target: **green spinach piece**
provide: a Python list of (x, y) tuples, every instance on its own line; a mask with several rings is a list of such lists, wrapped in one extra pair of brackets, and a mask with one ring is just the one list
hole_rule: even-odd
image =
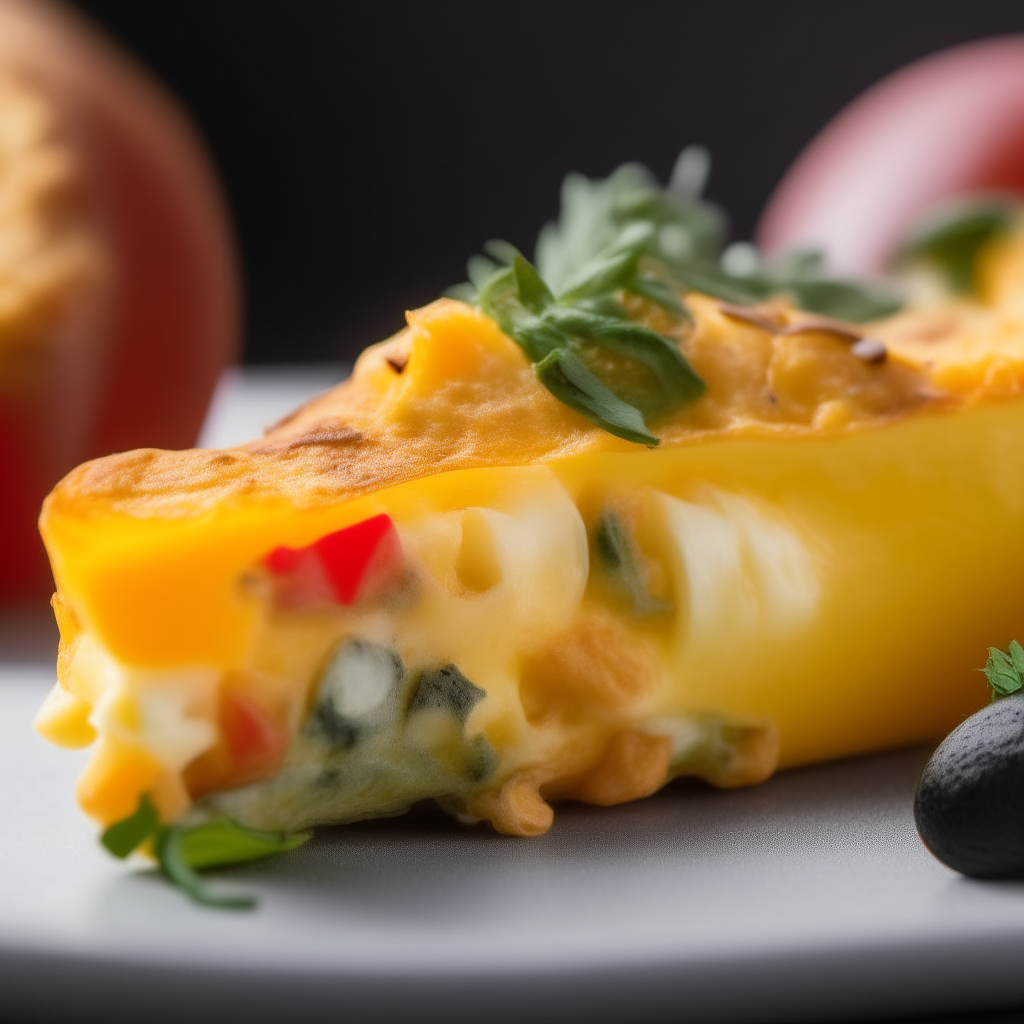
[(408, 708), (409, 715), (425, 709), (438, 709), (449, 713), (464, 725), (474, 707), (486, 696), (486, 692), (467, 678), (455, 664), (450, 663), (440, 668), (428, 670), (421, 675)]

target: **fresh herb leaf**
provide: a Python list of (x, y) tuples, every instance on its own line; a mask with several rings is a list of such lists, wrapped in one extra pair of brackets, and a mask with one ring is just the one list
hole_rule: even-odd
[(126, 857), (148, 839), (153, 841), (154, 851), (164, 875), (199, 902), (207, 905), (241, 909), (255, 906), (255, 898), (245, 895), (219, 895), (211, 891), (196, 873), (196, 869), (246, 862), (297, 848), (310, 838), (311, 833), (281, 834), (250, 830), (227, 819), (218, 819), (192, 827), (176, 825), (163, 826), (147, 793), (140, 798), (137, 810), (129, 817), (108, 827), (101, 837), (101, 843), (118, 858)]
[(661, 225), (667, 224), (674, 230), (682, 223), (682, 247), (693, 256), (713, 259), (718, 250), (724, 217), (712, 204), (683, 201), (666, 195), (650, 171), (636, 163), (621, 166), (608, 179), (593, 181), (575, 173), (568, 175), (563, 183), (561, 209), (558, 222), (545, 225), (539, 236), (535, 256), (537, 269), (556, 295), (565, 291), (571, 278), (586, 264), (611, 246), (630, 222), (638, 220), (658, 225), (658, 235), (651, 252), (657, 256), (664, 232)]
[(158, 814), (148, 795), (143, 793), (136, 811), (132, 815), (111, 825), (102, 833), (100, 841), (105, 848), (116, 857), (124, 859), (137, 849), (144, 841), (152, 836), (158, 828), (159, 824)]
[(197, 869), (247, 862), (294, 849), (308, 841), (312, 833), (283, 834), (262, 832), (245, 828), (227, 819), (218, 819), (195, 827), (171, 826), (162, 830), (155, 843), (155, 850), (162, 873), (202, 905), (231, 909), (250, 909), (256, 906), (256, 898), (247, 894), (217, 893), (196, 873)]
[(627, 226), (609, 249), (601, 253), (580, 268), (567, 282), (564, 290), (560, 292), (559, 301), (565, 304), (571, 304), (581, 299), (608, 293), (627, 286), (636, 277), (639, 263), (654, 236), (654, 226), (644, 222), (637, 222)]
[(534, 367), (540, 381), (555, 397), (613, 435), (635, 443), (654, 446), (660, 443), (658, 438), (650, 434), (638, 409), (622, 400), (587, 368), (579, 357), (568, 348), (560, 348), (552, 351)]
[(475, 253), (467, 262), (467, 275), (471, 283), (477, 291), (482, 288), (484, 284), (499, 268), (499, 264), (485, 255)]
[(766, 266), (762, 265), (761, 269), (767, 272), (773, 279), (781, 281), (796, 281), (825, 278), (825, 253), (819, 248), (797, 248), (780, 254)]
[(705, 384), (692, 368), (675, 343), (663, 336), (636, 323), (595, 314), (580, 309), (552, 308), (543, 316), (546, 321), (553, 324), (564, 333), (588, 343), (597, 344), (631, 358), (645, 365), (652, 371), (664, 393), (669, 408), (674, 408), (699, 397), (705, 391)]
[(691, 144), (683, 149), (677, 158), (666, 189), (680, 199), (690, 202), (698, 200), (703, 193), (710, 171), (710, 154), (705, 147)]
[(513, 259), (512, 267), (518, 290), (519, 301), (529, 310), (535, 314), (540, 314), (554, 302), (554, 297), (534, 267), (520, 254), (516, 252)]
[(198, 826), (182, 830), (180, 842), (180, 855), (190, 868), (197, 869), (247, 862), (296, 849), (311, 838), (312, 832), (290, 834), (265, 832), (249, 829), (223, 817)]
[(204, 880), (197, 875), (186, 859), (182, 847), (186, 831), (173, 826), (163, 830), (155, 844), (157, 857), (162, 871), (166, 877), (200, 904), (225, 909), (253, 909), (256, 905), (256, 897), (246, 894), (218, 893), (210, 889)]
[(574, 304), (574, 308), (599, 315), (629, 321), (630, 317), (624, 305), (610, 294), (580, 300)]
[(639, 274), (634, 277), (624, 286), (625, 290), (642, 297), (660, 306), (674, 316), (692, 323), (692, 317), (671, 286), (659, 279), (652, 276)]
[(440, 668), (424, 671), (418, 681), (416, 690), (409, 704), (408, 714), (412, 715), (419, 711), (434, 709), (451, 713), (460, 723), (465, 724), (472, 709), (486, 696), (486, 692), (467, 678), (455, 664), (450, 663)]
[(983, 670), (991, 689), (991, 697), (993, 701), (1012, 694), (1024, 689), (1024, 648), (1014, 639), (1009, 646), (1008, 653), (993, 647), (988, 648), (988, 659)]
[[(668, 187), (661, 187), (650, 171), (638, 164), (625, 164), (602, 182), (571, 173), (564, 181), (559, 222), (545, 225), (538, 238), (534, 265), (507, 242), (491, 240), (484, 247), (488, 257), (477, 257), (468, 268), (473, 287), (464, 291), (528, 354), (542, 382), (556, 397), (614, 434), (645, 444), (653, 443), (646, 419), (664, 415), (701, 396), (705, 387), (674, 341), (634, 322), (620, 300), (621, 292), (642, 297), (681, 322), (693, 323), (680, 294), (686, 291), (702, 292), (736, 305), (755, 305), (777, 294), (787, 294), (804, 309), (858, 322), (879, 317), (899, 308), (894, 297), (877, 286), (826, 278), (820, 252), (798, 251), (765, 263), (750, 243), (738, 243), (722, 254), (726, 220), (720, 208), (700, 197), (711, 165), (703, 147), (689, 147), (679, 156)], [(580, 348), (603, 347), (645, 365), (653, 382), (630, 391), (618, 380), (600, 379), (579, 357)]]
[(1024, 679), (1024, 649), (1017, 641), (1012, 640), (1009, 645), (1009, 654), (1015, 670), (1022, 679)]
[[(479, 304), (509, 336), (518, 342), (533, 362), (539, 379), (556, 397), (615, 435), (646, 444), (658, 443), (647, 428), (642, 410), (624, 399), (586, 367), (573, 348), (599, 346), (615, 351), (648, 367), (654, 375), (659, 395), (644, 405), (655, 413), (668, 411), (699, 396), (705, 389), (674, 341), (629, 320), (624, 308), (610, 295), (624, 282), (632, 282), (652, 231), (644, 226), (623, 231), (608, 250), (582, 268), (570, 290), (556, 298), (530, 262), (510, 247), (511, 265), (495, 270), (479, 287)], [(498, 253), (492, 242), (491, 254)]]
[(512, 244), (503, 239), (491, 239), (484, 243), (484, 251), (494, 260), (500, 265), (511, 266), (518, 251)]
[(882, 287), (840, 281), (819, 279), (809, 279), (804, 281), (794, 280), (788, 287), (800, 308), (854, 323), (861, 323), (890, 315), (900, 308), (900, 300), (892, 293)]
[(955, 200), (932, 212), (915, 228), (903, 246), (902, 257), (919, 257), (935, 266), (941, 271), (950, 287), (957, 292), (968, 294), (975, 289), (975, 261), (982, 247), (994, 237), (1008, 230), (1013, 220), (1013, 207), (1010, 202), (997, 198), (984, 197)]
[(449, 287), (443, 292), (443, 296), (464, 302), (470, 305), (474, 305), (478, 303), (478, 291), (471, 282), (466, 281), (456, 284)]
[(567, 339), (552, 326), (541, 320), (520, 301), (516, 274), (512, 267), (506, 267), (494, 273), (484, 284), (479, 293), (479, 301), (482, 308), (494, 318), (503, 331), (518, 342), (533, 362), (542, 359), (553, 349), (566, 344)]
[(700, 265), (695, 263), (688, 266), (676, 268), (675, 277), (686, 289), (695, 291), (739, 305), (753, 305), (765, 300), (771, 293), (771, 289), (765, 283), (754, 278), (741, 278), (733, 277), (713, 265)]

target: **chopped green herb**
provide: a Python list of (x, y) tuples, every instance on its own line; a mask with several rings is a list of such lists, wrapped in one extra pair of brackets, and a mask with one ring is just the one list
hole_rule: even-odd
[(600, 252), (571, 275), (559, 297), (562, 303), (571, 304), (579, 300), (603, 295), (628, 286), (637, 275), (640, 260), (648, 249), (655, 235), (654, 226), (647, 221), (637, 221), (627, 225), (608, 248)]
[(540, 314), (553, 303), (554, 298), (534, 267), (517, 252), (513, 257), (512, 266), (517, 286), (519, 301), (534, 314)]
[[(692, 316), (689, 311), (682, 303), (672, 286), (659, 278), (638, 273), (630, 282), (626, 290), (660, 306), (677, 318), (692, 324)], [(625, 313), (621, 306), (617, 304), (617, 313), (621, 318), (625, 318)]]
[(929, 214), (913, 231), (903, 247), (902, 257), (918, 257), (935, 266), (941, 271), (950, 287), (956, 292), (969, 293), (975, 289), (975, 261), (982, 247), (995, 236), (1008, 230), (1013, 220), (1013, 207), (1009, 201), (989, 197), (957, 200)]
[(882, 285), (810, 278), (802, 281), (796, 280), (786, 286), (798, 306), (806, 311), (818, 313), (853, 323), (861, 323), (890, 315), (899, 310), (901, 303), (898, 297)]
[(240, 863), (295, 849), (310, 839), (311, 833), (284, 834), (268, 833), (247, 829), (227, 819), (218, 819), (196, 826), (162, 826), (148, 794), (143, 794), (136, 812), (111, 826), (102, 834), (101, 843), (116, 856), (125, 858), (147, 839), (153, 840), (154, 850), (163, 874), (200, 903), (213, 906), (241, 909), (255, 907), (256, 899), (247, 895), (220, 895), (211, 891), (196, 873), (196, 869)]
[(166, 877), (200, 904), (225, 909), (253, 909), (256, 905), (256, 898), (247, 894), (220, 894), (212, 891), (188, 863), (182, 850), (185, 831), (174, 826), (162, 831), (155, 844), (160, 867)]
[[(604, 347), (644, 364), (653, 372), (659, 395), (645, 406), (657, 415), (699, 396), (705, 389), (674, 341), (629, 320), (610, 293), (635, 281), (638, 263), (651, 233), (644, 227), (623, 231), (607, 250), (575, 272), (565, 293), (556, 299), (534, 267), (517, 252), (513, 252), (511, 266), (496, 270), (480, 289), (479, 303), (534, 361), (538, 379), (560, 400), (615, 435), (639, 443), (655, 445), (659, 440), (647, 429), (643, 413), (592, 372), (580, 357), (578, 349)], [(638, 287), (654, 294), (659, 289), (646, 278)]]
[(715, 714), (697, 713), (680, 723), (682, 727), (673, 738), (673, 749), (670, 769), (673, 774), (694, 775), (712, 780), (727, 776), (737, 768), (742, 761), (744, 748), (753, 742), (764, 741), (766, 734), (766, 726), (750, 723), (743, 723)]
[(676, 344), (666, 337), (635, 323), (578, 309), (552, 308), (544, 314), (545, 320), (572, 337), (581, 345), (598, 345), (629, 357), (647, 366), (654, 374), (662, 391), (672, 406), (677, 406), (700, 396), (705, 389), (704, 383), (681, 354)]
[(408, 709), (409, 715), (424, 709), (437, 708), (450, 713), (459, 721), (464, 724), (473, 708), (486, 696), (486, 692), (467, 678), (455, 664), (449, 664), (437, 669), (425, 671), (420, 678)]
[[(750, 243), (739, 243), (722, 252), (726, 220), (719, 207), (700, 197), (710, 164), (706, 149), (690, 146), (682, 152), (665, 189), (641, 164), (626, 164), (602, 182), (571, 173), (564, 181), (560, 219), (542, 228), (533, 265), (507, 242), (491, 241), (485, 245), (486, 255), (473, 256), (466, 267), (471, 284), (458, 285), (447, 294), (479, 304), (529, 355), (541, 383), (559, 399), (614, 435), (645, 445), (658, 444), (648, 423), (701, 397), (705, 386), (673, 340), (633, 322), (617, 297), (621, 292), (646, 298), (680, 322), (693, 322), (679, 294), (691, 289), (740, 305), (753, 305), (777, 294), (787, 294), (803, 309), (859, 322), (889, 314), (900, 306), (896, 298), (881, 286), (827, 279), (820, 253), (800, 251), (765, 264)], [(619, 381), (597, 376), (579, 356), (580, 348), (606, 347), (651, 370), (650, 396), (623, 393)]]
[(767, 299), (771, 293), (771, 289), (762, 285), (761, 279), (751, 277), (742, 278), (729, 275), (714, 265), (693, 265), (677, 268), (676, 277), (680, 284), (689, 290), (697, 291), (739, 305), (753, 305)]
[(159, 824), (158, 814), (148, 795), (143, 793), (136, 811), (130, 816), (108, 827), (101, 835), (101, 843), (110, 853), (119, 858), (126, 858), (157, 831)]
[(651, 596), (648, 590), (640, 557), (626, 527), (618, 515), (607, 507), (600, 516), (594, 536), (595, 548), (605, 572), (617, 588), (628, 596), (636, 615), (643, 616), (669, 611), (671, 606)]
[(1014, 639), (1009, 645), (1008, 653), (993, 647), (988, 648), (988, 659), (983, 670), (991, 689), (991, 699), (994, 701), (1024, 689), (1024, 648)]
[(648, 431), (640, 411), (619, 397), (587, 368), (579, 357), (567, 347), (551, 352), (535, 366), (538, 378), (554, 396), (612, 434), (628, 441), (653, 446), (660, 444), (659, 439)]
[(205, 824), (182, 830), (180, 848), (182, 857), (191, 868), (198, 869), (247, 862), (298, 848), (311, 838), (312, 833), (308, 832), (290, 834), (266, 832), (248, 829), (226, 818), (220, 818)]

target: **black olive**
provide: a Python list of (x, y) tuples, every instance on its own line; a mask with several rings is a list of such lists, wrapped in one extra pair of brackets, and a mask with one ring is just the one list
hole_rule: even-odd
[(982, 878), (1024, 878), (1024, 694), (1015, 694), (990, 704), (954, 729), (935, 751), (925, 767), (915, 796), (914, 811), (918, 833), (931, 852), (948, 866), (966, 875)]

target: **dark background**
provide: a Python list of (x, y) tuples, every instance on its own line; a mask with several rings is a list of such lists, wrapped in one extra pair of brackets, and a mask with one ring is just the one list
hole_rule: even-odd
[(715, 157), (709, 193), (732, 213), (734, 238), (748, 237), (772, 188), (802, 146), (845, 103), (886, 73), (917, 57), (959, 42), (1024, 29), (1024, 2), (1000, 0), (684, 0), (656, 2), (315, 2), (78, 0), (77, 6), (112, 33), (165, 83), (190, 111), (207, 141), (224, 181), (241, 248), (247, 287), (246, 362), (283, 362), (344, 359), (401, 327), (403, 309), (424, 303), (464, 276), (464, 260), (489, 237), (504, 237), (531, 253), (538, 229), (557, 212), (559, 184), (569, 169), (601, 177), (625, 160), (642, 160), (664, 179), (684, 143), (707, 144)]

